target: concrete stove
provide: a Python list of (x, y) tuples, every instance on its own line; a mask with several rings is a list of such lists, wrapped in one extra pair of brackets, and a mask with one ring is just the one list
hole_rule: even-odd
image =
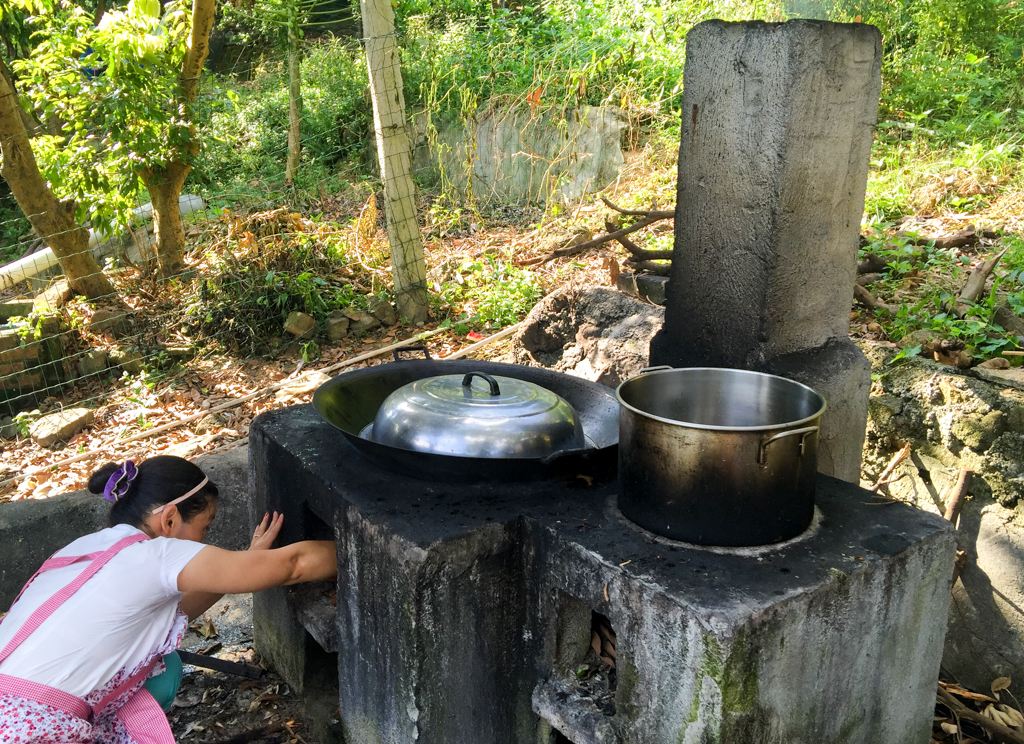
[[(954, 541), (945, 521), (821, 475), (816, 524), (809, 533), (785, 545), (754, 550), (707, 550), (659, 539), (626, 522), (614, 508), (615, 482), (547, 482), (527, 484), (439, 484), (398, 476), (371, 465), (308, 406), (267, 413), (253, 421), (250, 443), (253, 517), (273, 508), (286, 513), (284, 541), (316, 536), (337, 539), (339, 568), (335, 607), (317, 590), (276, 590), (259, 594), (253, 606), (257, 648), (295, 688), (312, 698), (329, 690), (324, 719), (340, 708), (340, 726), (347, 744), (516, 744), (592, 743), (924, 744), (929, 738), (936, 679), (945, 628)], [(615, 634), (614, 670), (595, 668), (590, 648), (595, 618), (606, 619)]]

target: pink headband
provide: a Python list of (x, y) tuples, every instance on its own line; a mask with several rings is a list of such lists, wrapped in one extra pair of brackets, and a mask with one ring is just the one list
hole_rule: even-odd
[(151, 512), (152, 516), (158, 514), (168, 507), (179, 504), (202, 490), (209, 482), (209, 478), (205, 476), (200, 483), (181, 496), (171, 501), (156, 507)]

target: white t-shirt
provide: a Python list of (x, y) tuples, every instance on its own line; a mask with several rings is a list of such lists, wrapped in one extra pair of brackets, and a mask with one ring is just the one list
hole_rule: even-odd
[[(123, 667), (134, 668), (156, 651), (169, 654), (171, 634), (182, 621), (178, 616), (179, 592), (176, 579), (183, 568), (206, 545), (192, 541), (161, 537), (140, 542), (123, 549), (32, 634), (12, 655), (0, 664), (0, 673), (48, 685), (81, 697), (106, 684)], [(37, 607), (73, 580), (88, 566), (87, 560), (67, 567), (49, 570), (39, 575), (0, 624), (0, 646), (1, 650)], [(73, 556), (102, 551), (126, 537), (141, 533), (137, 528), (123, 524), (81, 537), (55, 555)]]

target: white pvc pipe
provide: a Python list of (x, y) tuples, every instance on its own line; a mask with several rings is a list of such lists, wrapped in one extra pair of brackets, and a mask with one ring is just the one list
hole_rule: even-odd
[[(19, 259), (0, 268), (0, 291), (8, 289), (25, 280), (42, 273), (59, 264), (58, 260), (51, 248), (47, 247), (41, 250)], [(205, 204), (201, 197), (194, 195), (182, 195), (179, 199), (179, 208), (183, 217), (203, 209)], [(152, 217), (153, 208), (150, 202), (134, 209), (132, 213), (133, 221), (149, 221)], [(105, 233), (90, 229), (88, 247), (92, 248), (110, 241), (113, 238)]]

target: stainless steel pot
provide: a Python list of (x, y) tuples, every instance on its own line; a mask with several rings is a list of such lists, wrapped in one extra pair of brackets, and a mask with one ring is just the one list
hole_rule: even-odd
[(619, 506), (622, 513), (648, 530), (671, 538), (699, 544), (730, 546), (770, 544), (792, 538), (807, 528), (813, 518), (818, 428), (827, 403), (811, 388), (785, 378), (733, 368), (653, 368), (621, 384), (616, 391), (620, 403)]
[(434, 376), (414, 381), (397, 389), (384, 400), (365, 436), (378, 444), (426, 453), (483, 458), (543, 458), (560, 451), (578, 449), (585, 446), (582, 426), (572, 406), (565, 400), (548, 389), (524, 380), (473, 371), (463, 374)]

